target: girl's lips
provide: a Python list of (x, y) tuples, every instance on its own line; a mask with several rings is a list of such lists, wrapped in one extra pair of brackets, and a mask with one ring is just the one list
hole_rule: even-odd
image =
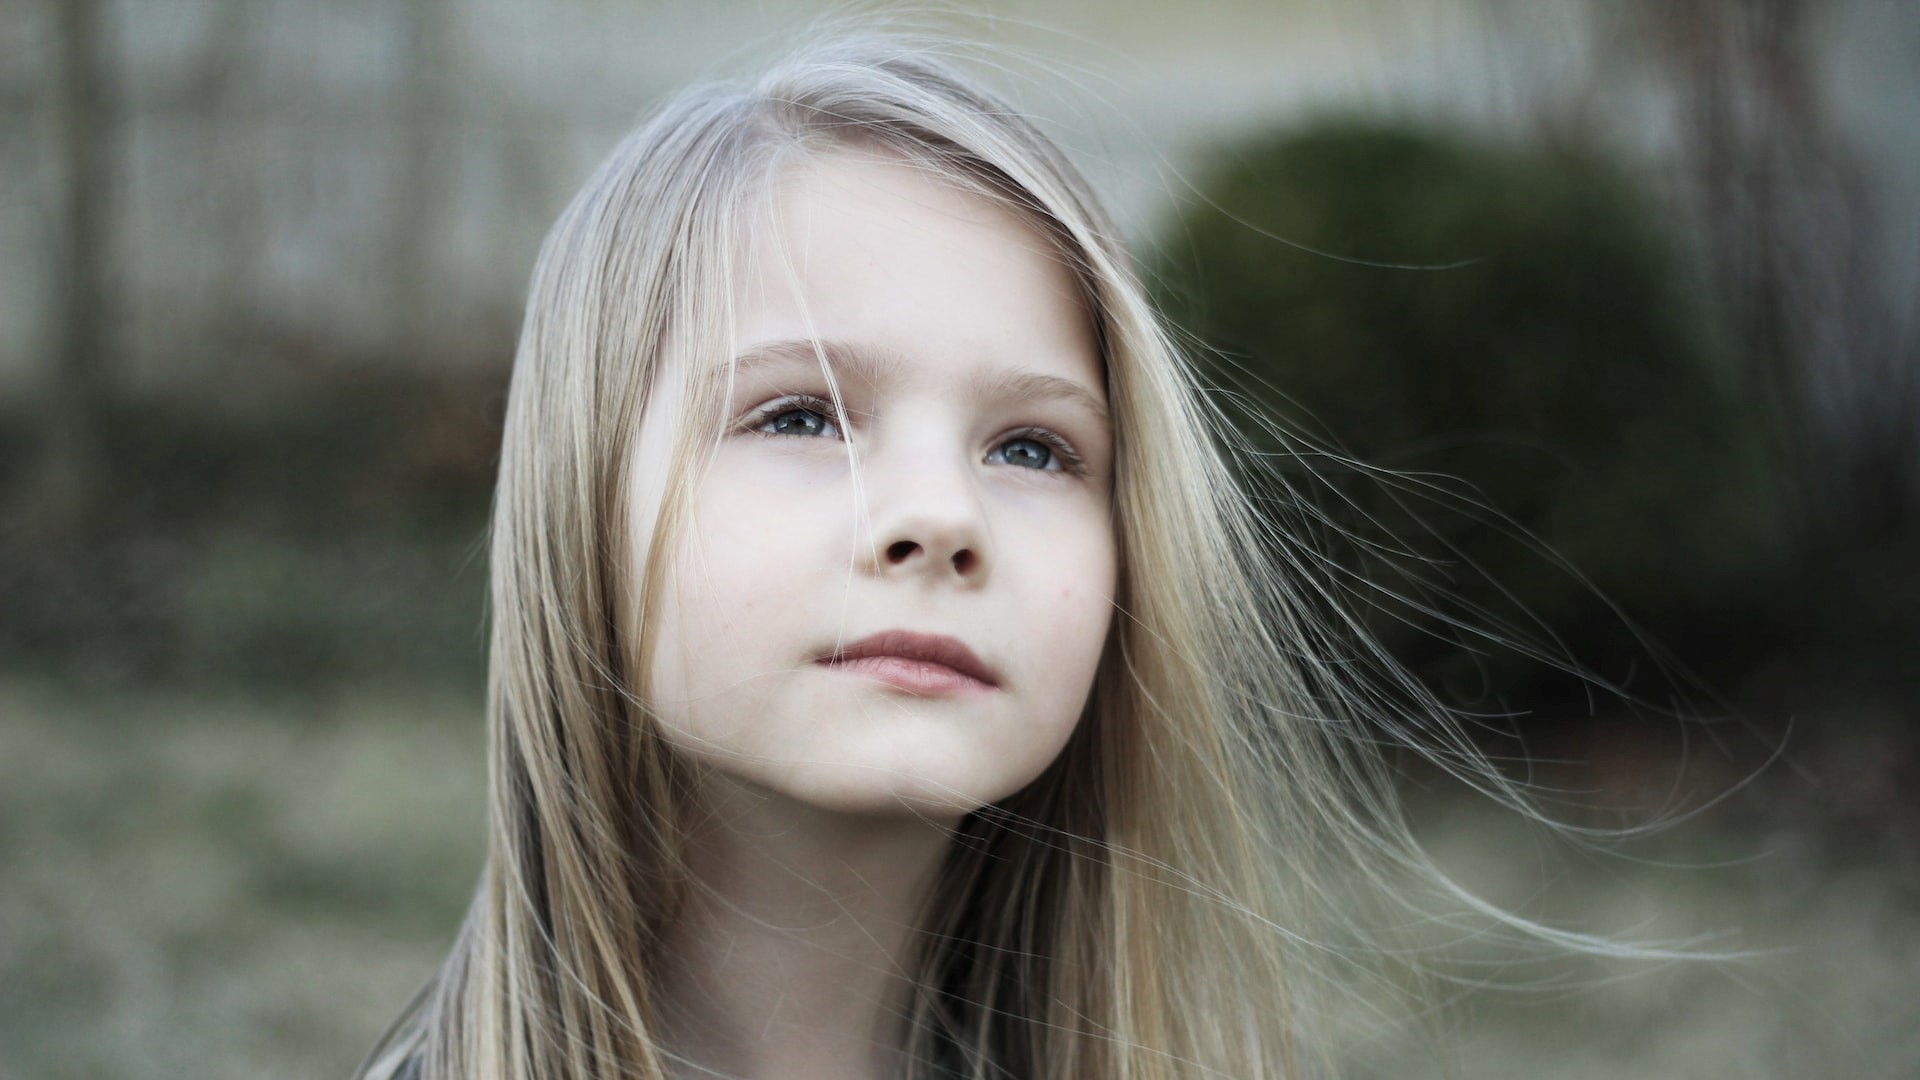
[(861, 675), (920, 696), (953, 696), (994, 691), (993, 686), (941, 664), (895, 656), (874, 656), (840, 661), (823, 661), (826, 667)]
[(956, 638), (890, 629), (838, 648), (818, 661), (823, 665), (867, 677), (921, 696), (950, 696), (992, 691), (998, 687), (998, 675)]

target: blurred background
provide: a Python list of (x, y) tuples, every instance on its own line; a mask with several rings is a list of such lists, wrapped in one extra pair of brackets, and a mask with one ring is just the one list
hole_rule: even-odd
[[(1708, 947), (1756, 953), (1740, 963), (1578, 963), (1453, 995), (1457, 1077), (1911, 1077), (1920, 1069), (1920, 199), (1920, 8), (1891, 0), (1353, 0), (1270, 0), (1168, 5), (1129, 0), (1006, 0), (935, 21), (995, 50), (981, 73), (1046, 122), (1111, 200), (1161, 303), (1191, 336), (1216, 399), (1259, 452), (1282, 452), (1274, 521), (1320, 544), (1345, 602), (1571, 825), (1652, 830), (1597, 848), (1571, 846), (1408, 760), (1400, 770), (1418, 831), (1462, 882), (1530, 917), (1627, 938), (1714, 936)], [(527, 274), (544, 230), (598, 159), (661, 96), (693, 79), (750, 71), (826, 8), (726, 0), (13, 0), (0, 9), (0, 1077), (343, 1076), (445, 951), (481, 863), (484, 528), (508, 367)], [(1428, 1043), (1357, 1037), (1353, 1076), (1442, 1076)]]

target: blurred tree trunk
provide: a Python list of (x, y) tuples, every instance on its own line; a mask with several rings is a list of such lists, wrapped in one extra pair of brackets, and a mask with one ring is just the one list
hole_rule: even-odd
[(1735, 327), (1734, 350), (1757, 368), (1757, 381), (1775, 414), (1802, 541), (1816, 548), (1842, 547), (1909, 526), (1920, 509), (1920, 391), (1899, 313), (1879, 285), (1888, 268), (1881, 222), (1859, 151), (1823, 100), (1815, 20), (1824, 9), (1805, 0), (1744, 0), (1738, 3), (1642, 3), (1637, 26), (1673, 87), (1680, 132), (1680, 161), (1709, 266)]
[(104, 441), (106, 429), (108, 329), (112, 315), (108, 282), (111, 184), (109, 76), (99, 0), (52, 0), (57, 31), (57, 52), (51, 96), (62, 182), (51, 396), (46, 422), (48, 442), (41, 491), (46, 524), (59, 535), (78, 536), (99, 512), (108, 477)]
[(451, 6), (444, 0), (406, 0), (401, 8), (407, 72), (400, 109), (403, 140), (389, 262), (397, 319), (397, 344), (416, 358), (437, 346), (433, 255), (443, 202), (449, 193), (440, 128), (446, 117), (445, 87), (449, 62)]

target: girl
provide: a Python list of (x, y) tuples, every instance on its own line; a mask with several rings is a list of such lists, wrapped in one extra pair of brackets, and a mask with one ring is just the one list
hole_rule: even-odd
[(1406, 896), (1395, 875), (1420, 870), (1362, 740), (1391, 725), (1386, 696), (1355, 681), (1335, 644), (1351, 634), (1309, 614), (1307, 562), (1262, 534), (1215, 441), (1219, 432), (1084, 180), (1035, 127), (932, 57), (892, 44), (839, 44), (788, 61), (754, 85), (686, 93), (618, 147), (556, 224), (540, 255), (513, 374), (493, 526), (489, 862), (451, 957), (361, 1069), (364, 1077), (1276, 1077), (1314, 1074), (1333, 1064), (1330, 989), (1351, 981), (1364, 900)]

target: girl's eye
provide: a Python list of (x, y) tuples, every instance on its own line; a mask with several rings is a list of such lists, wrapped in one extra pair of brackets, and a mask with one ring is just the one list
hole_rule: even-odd
[(1046, 469), (1052, 466), (1053, 452), (1050, 448), (1031, 438), (1017, 438), (1002, 444), (996, 449), (999, 459), (1007, 464), (1039, 469)]
[(988, 453), (987, 461), (991, 463), (1000, 463), (1042, 471), (1078, 471), (1080, 463), (1063, 441), (1047, 433), (1036, 431), (1005, 440)]
[(830, 417), (831, 407), (822, 402), (789, 399), (774, 404), (762, 410), (754, 430), (765, 434), (777, 436), (816, 437), (837, 438), (841, 432)]

